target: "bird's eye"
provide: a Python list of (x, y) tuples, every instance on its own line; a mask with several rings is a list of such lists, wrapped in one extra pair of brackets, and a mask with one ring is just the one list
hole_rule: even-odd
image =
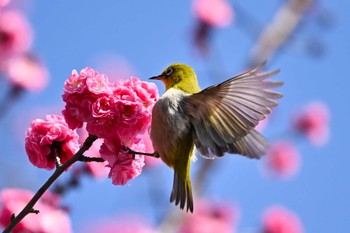
[(166, 71), (165, 75), (168, 76), (173, 72), (173, 69), (172, 68), (168, 68)]

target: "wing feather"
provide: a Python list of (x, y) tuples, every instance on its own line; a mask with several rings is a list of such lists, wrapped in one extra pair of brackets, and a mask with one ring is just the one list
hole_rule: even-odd
[(281, 98), (283, 95), (271, 89), (282, 86), (284, 82), (267, 80), (280, 71), (278, 70), (267, 72), (258, 72), (263, 66), (258, 67), (227, 80), (218, 85), (209, 87), (198, 93), (184, 97), (184, 110), (190, 117), (191, 124), (194, 126), (194, 142), (199, 152), (203, 157), (210, 158), (217, 156), (221, 156), (226, 152), (243, 154), (249, 157), (256, 158), (263, 154), (267, 146), (267, 142), (258, 132), (254, 130), (255, 126), (269, 114), (272, 108), (278, 105), (277, 99)]

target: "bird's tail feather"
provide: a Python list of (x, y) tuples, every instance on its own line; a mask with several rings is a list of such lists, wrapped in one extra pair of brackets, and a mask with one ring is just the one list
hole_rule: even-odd
[(173, 188), (170, 199), (170, 203), (175, 201), (175, 205), (181, 204), (180, 205), (180, 209), (184, 209), (186, 204), (186, 211), (189, 212), (187, 211), (193, 212), (193, 198), (192, 193), (191, 182), (188, 176), (184, 179), (176, 172), (174, 172), (174, 181)]

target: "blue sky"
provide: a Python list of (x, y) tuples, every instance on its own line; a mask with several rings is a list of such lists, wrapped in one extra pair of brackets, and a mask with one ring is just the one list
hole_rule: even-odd
[[(73, 69), (79, 70), (89, 65), (98, 70), (106, 57), (121, 57), (131, 65), (134, 75), (144, 80), (159, 73), (171, 63), (180, 62), (189, 64), (196, 70), (202, 88), (222, 81), (244, 70), (251, 48), (255, 41), (254, 36), (235, 23), (226, 28), (216, 30), (212, 38), (213, 55), (204, 60), (193, 51), (190, 34), (196, 24), (191, 12), (190, 1), (155, 0), (151, 1), (109, 1), (33, 1), (27, 4), (26, 11), (35, 33), (33, 50), (47, 65), (51, 78), (48, 88), (39, 93), (28, 94), (10, 110), (6, 118), (2, 119), (0, 136), (3, 148), (0, 154), (0, 161), (5, 167), (0, 173), (0, 187), (22, 187), (36, 190), (51, 173), (47, 171), (40, 171), (29, 164), (24, 151), (24, 131), (31, 120), (64, 107), (61, 98), (63, 83)], [(261, 161), (253, 161), (232, 155), (217, 160), (213, 171), (204, 191), (206, 196), (231, 202), (240, 207), (241, 215), (238, 227), (239, 231), (258, 227), (262, 212), (271, 205), (280, 204), (298, 214), (304, 225), (306, 232), (350, 232), (350, 188), (347, 181), (350, 176), (350, 159), (348, 145), (349, 119), (350, 79), (348, 70), (350, 50), (349, 44), (350, 1), (339, 0), (335, 1), (318, 1), (318, 6), (330, 12), (336, 22), (332, 28), (322, 28), (317, 22), (317, 10), (310, 12), (292, 40), (268, 65), (271, 69), (280, 68), (281, 72), (276, 79), (286, 82), (280, 90), (284, 96), (274, 114), (273, 120), (264, 133), (272, 140), (276, 140), (288, 129), (292, 113), (311, 101), (318, 100), (327, 104), (331, 112), (330, 131), (330, 140), (325, 146), (318, 148), (303, 140), (299, 140), (297, 145), (302, 157), (301, 171), (291, 180), (283, 181), (261, 175)], [(71, 215), (74, 229), (78, 233), (86, 223), (99, 218), (121, 216), (124, 212), (150, 216), (150, 222), (156, 222), (155, 212), (159, 214), (173, 206), (168, 203), (172, 182), (172, 171), (164, 165), (148, 174), (143, 174), (125, 187), (112, 186), (110, 179), (102, 182), (84, 179), (80, 188), (69, 193), (62, 201), (72, 209)], [(240, 7), (263, 24), (271, 20), (273, 14), (283, 1), (249, 1), (240, 2)], [(317, 58), (309, 56), (302, 48), (310, 39), (322, 42), (324, 50), (323, 56)], [(154, 209), (149, 196), (149, 180), (155, 183), (159, 208)], [(208, 68), (223, 75), (214, 79), (208, 77)], [(157, 83), (161, 94), (164, 90), (161, 83)], [(198, 165), (193, 164), (194, 172)]]

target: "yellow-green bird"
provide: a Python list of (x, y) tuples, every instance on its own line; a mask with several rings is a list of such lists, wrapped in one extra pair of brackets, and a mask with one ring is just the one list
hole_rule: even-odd
[(154, 156), (159, 157), (170, 167), (174, 169), (174, 181), (170, 201), (175, 201), (176, 205), (180, 204), (180, 208), (193, 212), (193, 200), (190, 176), (190, 162), (195, 147), (203, 158), (212, 159), (223, 156), (225, 152), (244, 155), (250, 158), (260, 158), (265, 152), (268, 145), (266, 139), (253, 128), (270, 113), (272, 108), (278, 104), (275, 100), (283, 96), (279, 93), (275, 92), (270, 89), (283, 85), (283, 82), (266, 80), (271, 76), (277, 74), (279, 70), (268, 72), (257, 72), (263, 67), (261, 66), (236, 76), (222, 83), (207, 88), (201, 91), (194, 71), (190, 66), (183, 64), (172, 64), (159, 75), (151, 78), (162, 81), (165, 85), (166, 90), (153, 107), (151, 130), (150, 134), (154, 149)]

